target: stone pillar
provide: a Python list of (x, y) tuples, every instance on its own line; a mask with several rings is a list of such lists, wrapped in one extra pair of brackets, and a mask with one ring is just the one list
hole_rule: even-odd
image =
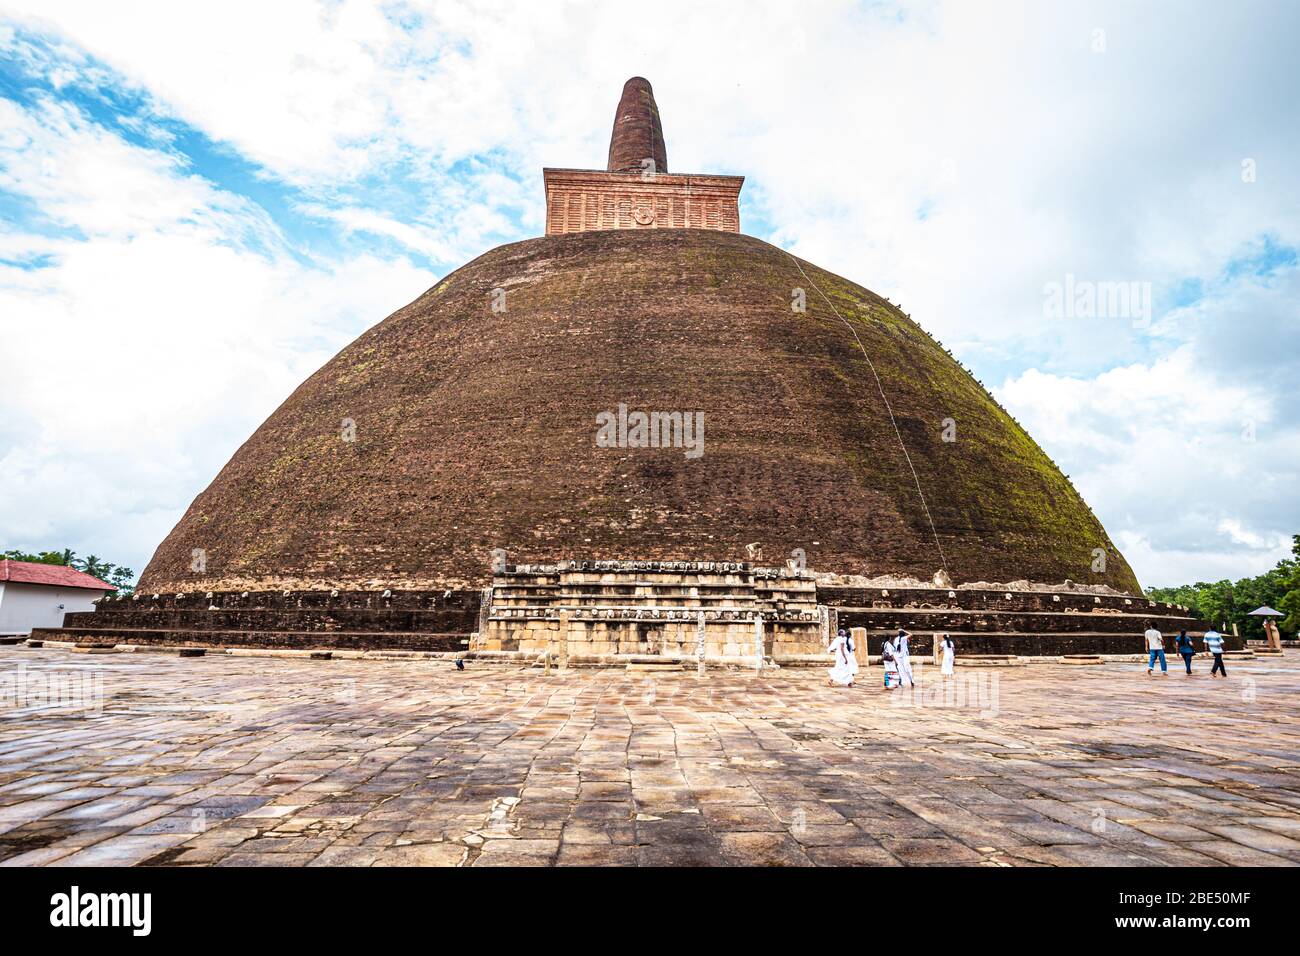
[(494, 589), (491, 585), (481, 590), (480, 605), (478, 620), (478, 628), (480, 635), (485, 635), (487, 631), (490, 618)]
[(821, 632), (821, 636), (823, 649), (829, 648), (832, 636), (830, 608), (825, 605), (819, 605), (818, 610), (820, 618)]
[(860, 668), (864, 669), (869, 666), (869, 655), (867, 635), (867, 629), (863, 627), (855, 627), (850, 629), (850, 634), (854, 647), (854, 654)]
[(705, 677), (705, 654), (706, 624), (705, 613), (702, 609), (697, 615), (695, 645), (695, 650), (697, 661), (697, 677)]
[(764, 624), (762, 612), (756, 612), (754, 620), (754, 637), (755, 669), (757, 675), (762, 675), (764, 667)]
[(562, 610), (559, 614), (559, 667), (561, 671), (567, 671), (568, 665), (569, 631), (569, 612)]
[(937, 632), (932, 635), (933, 643), (933, 655), (932, 664), (937, 667), (941, 662), (942, 649), (941, 634)]

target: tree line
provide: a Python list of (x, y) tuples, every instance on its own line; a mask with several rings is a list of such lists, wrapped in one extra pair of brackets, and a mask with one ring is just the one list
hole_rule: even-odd
[(1167, 588), (1149, 588), (1146, 593), (1151, 599), (1184, 605), (1212, 625), (1228, 631), (1236, 624), (1246, 639), (1264, 639), (1262, 618), (1248, 616), (1249, 612), (1265, 604), (1286, 615), (1277, 622), (1283, 639), (1295, 639), (1300, 628), (1300, 535), (1293, 535), (1292, 557), (1281, 560), (1275, 568), (1255, 577), (1243, 578), (1235, 582), (1226, 579), (1211, 583), (1206, 582)]
[(92, 554), (80, 559), (70, 548), (60, 551), (51, 551), (35, 553), (28, 553), (18, 550), (11, 550), (3, 552), (0, 557), (17, 561), (66, 566), (91, 575), (115, 588), (119, 594), (131, 594), (134, 586), (135, 573), (132, 569), (101, 560), (98, 556)]

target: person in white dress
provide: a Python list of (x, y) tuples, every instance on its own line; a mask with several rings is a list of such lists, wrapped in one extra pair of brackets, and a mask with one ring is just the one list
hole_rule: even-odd
[(894, 658), (897, 666), (899, 685), (915, 686), (910, 661), (909, 641), (911, 634), (900, 627), (897, 637), (892, 641)]
[(943, 677), (952, 676), (954, 671), (954, 664), (955, 646), (949, 634), (945, 633), (941, 635), (942, 664), (941, 665), (941, 673)]
[(888, 689), (896, 689), (899, 685), (897, 662), (895, 657), (896, 647), (894, 639), (883, 641), (881, 657), (884, 671), (884, 686)]
[(829, 683), (833, 686), (853, 686), (853, 680), (858, 670), (858, 666), (851, 637), (845, 630), (841, 629), (832, 641), (829, 649), (833, 657), (833, 665), (829, 670)]

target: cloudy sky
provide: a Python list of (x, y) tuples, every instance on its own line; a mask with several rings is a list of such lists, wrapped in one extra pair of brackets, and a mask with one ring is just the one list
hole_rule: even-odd
[[(890, 297), (961, 357), (1071, 476), (1147, 586), (1259, 573), (1285, 555), (1300, 526), (1300, 106), (1300, 5), (1293, 3), (843, 2), (469, 3), (239, 2), (167, 4), (0, 0), (0, 481), (0, 548), (70, 548), (142, 569), (157, 543), (247, 436), (304, 378), (365, 329), (483, 250), (543, 232), (542, 165), (601, 168), (621, 83), (637, 73), (655, 84), (673, 170), (744, 174), (743, 228)], [(1076, 291), (1136, 282), (1128, 307), (1052, 309), (1052, 288)]]

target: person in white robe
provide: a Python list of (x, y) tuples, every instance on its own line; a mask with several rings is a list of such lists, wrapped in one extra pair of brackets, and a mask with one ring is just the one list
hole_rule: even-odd
[(884, 672), (884, 686), (888, 689), (896, 689), (899, 685), (899, 678), (896, 657), (897, 648), (895, 640), (891, 638), (883, 642), (881, 655)]
[(911, 635), (901, 628), (893, 643), (894, 647), (893, 651), (898, 673), (899, 686), (905, 684), (909, 686), (915, 686), (910, 660), (910, 655), (908, 642)]
[(945, 633), (941, 635), (941, 648), (942, 654), (941, 675), (947, 677), (953, 675), (954, 667), (955, 646), (949, 634)]
[(830, 652), (833, 656), (833, 665), (829, 670), (829, 681), (832, 686), (853, 686), (854, 677), (858, 670), (858, 666), (851, 637), (845, 630), (841, 629), (830, 644)]

